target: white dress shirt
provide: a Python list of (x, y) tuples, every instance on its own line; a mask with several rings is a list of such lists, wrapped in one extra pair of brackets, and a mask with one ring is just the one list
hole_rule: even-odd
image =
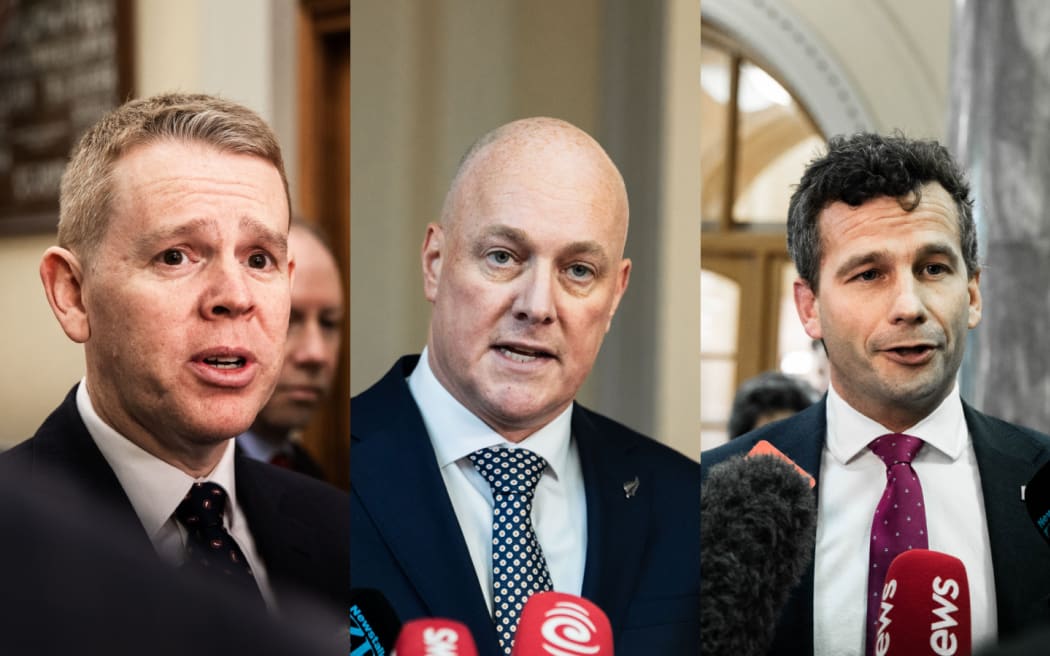
[(578, 450), (570, 434), (572, 405), (547, 425), (518, 444), (506, 440), (456, 400), (437, 380), (428, 364), (428, 350), (424, 349), (418, 364), (407, 380), (410, 391), (420, 410), (436, 456), (438, 465), (466, 543), (490, 613), (493, 606), (491, 564), (493, 501), (490, 485), (475, 469), (468, 456), (475, 451), (490, 447), (525, 448), (543, 457), (548, 463), (535, 490), (532, 518), (537, 537), (544, 554), (555, 590), (577, 595), (581, 594), (587, 541), (585, 492)]
[[(867, 578), (872, 517), (886, 485), (886, 466), (866, 445), (879, 436), (892, 432), (848, 405), (831, 386), (827, 398), (827, 437), (822, 454), (819, 491), (814, 584), (814, 654), (833, 656), (863, 654), (865, 640)], [(900, 432), (920, 438), (926, 442), (912, 463), (922, 487), (926, 511), (929, 549), (958, 557), (964, 564), (969, 582), (974, 651), (997, 636), (997, 611), (989, 537), (977, 464), (957, 385), (937, 409), (913, 427)]]
[(110, 427), (97, 415), (88, 393), (86, 379), (82, 379), (76, 394), (77, 409), (88, 431), (122, 486), (154, 547), (162, 559), (176, 565), (184, 562), (188, 537), (186, 529), (172, 515), (194, 482), (210, 481), (219, 484), (227, 491), (228, 499), (224, 519), (224, 526), (243, 552), (268, 607), (276, 608), (265, 568), (256, 548), (245, 517), (237, 501), (234, 460), (234, 440), (228, 440), (223, 455), (213, 471), (204, 477), (196, 479), (174, 466), (152, 455)]

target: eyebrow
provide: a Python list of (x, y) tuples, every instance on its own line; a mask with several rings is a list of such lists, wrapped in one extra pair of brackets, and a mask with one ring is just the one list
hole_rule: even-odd
[(287, 258), (288, 254), (287, 237), (287, 232), (282, 233), (271, 228), (259, 220), (248, 216), (242, 216), (239, 222), (239, 227), (253, 236), (255, 240), (277, 255)]
[(482, 239), (490, 237), (502, 237), (514, 242), (524, 244), (528, 244), (529, 240), (525, 232), (519, 229), (514, 228), (507, 226), (499, 224), (487, 227), (479, 235)]
[[(133, 252), (146, 252), (153, 248), (156, 243), (181, 239), (207, 230), (217, 225), (216, 219), (198, 218), (170, 228), (163, 228), (145, 232), (135, 237), (132, 243)], [(242, 231), (248, 232), (253, 239), (280, 256), (287, 257), (287, 236), (270, 228), (256, 218), (242, 216), (239, 221), (239, 226)]]
[(950, 261), (953, 267), (958, 268), (960, 260), (960, 254), (954, 247), (949, 244), (941, 242), (929, 244), (920, 249), (918, 253), (919, 258), (927, 258), (938, 255), (947, 257)]
[(135, 252), (143, 252), (152, 249), (156, 243), (174, 240), (187, 237), (195, 233), (203, 231), (214, 224), (214, 220), (200, 218), (169, 228), (160, 228), (140, 233), (133, 239), (132, 248)]

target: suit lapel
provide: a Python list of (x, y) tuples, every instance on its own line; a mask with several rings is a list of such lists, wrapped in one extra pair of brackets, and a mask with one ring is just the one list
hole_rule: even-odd
[(1021, 497), (1020, 487), (1027, 483), (1050, 457), (1048, 449), (1028, 434), (1013, 426), (986, 416), (964, 404), (964, 410), (979, 468), (993, 565), (1000, 635), (1008, 635), (1033, 622), (1047, 620), (1047, 592), (1050, 588), (1050, 555), (1048, 548), (1029, 518)]
[(97, 504), (106, 509), (115, 522), (119, 523), (127, 539), (134, 540), (134, 547), (155, 556), (155, 551), (131, 503), (110, 466), (90, 435), (77, 410), (75, 397), (78, 386), (74, 386), (62, 403), (44, 422), (32, 439), (31, 473), (35, 481), (45, 483), (53, 477), (69, 484), (70, 491), (85, 495), (89, 502)]
[[(821, 456), (826, 437), (826, 402), (826, 398), (782, 423), (773, 425), (774, 430), (765, 437), (787, 456), (816, 479), (817, 483), (814, 494), (819, 500), (820, 470)], [(770, 654), (813, 654), (814, 594), (814, 558), (812, 556), (799, 584), (792, 591), (781, 613)]]
[(435, 455), (417, 406), (411, 396), (404, 377), (414, 366), (416, 358), (404, 358), (377, 386), (355, 403), (353, 455), (351, 461), (351, 484), (366, 512), (423, 602), (429, 614), (435, 617), (456, 617), (468, 624), (478, 641), (497, 641), (496, 634), (460, 528), (438, 468)]
[[(614, 627), (622, 625), (637, 581), (630, 573), (639, 571), (636, 564), (642, 559), (654, 498), (646, 491), (654, 489), (652, 474), (643, 468), (644, 464), (631, 459), (631, 448), (620, 442), (615, 435), (598, 435), (587, 410), (577, 404), (573, 410), (572, 429), (583, 468), (587, 513), (587, 549), (582, 593), (605, 611)], [(636, 482), (636, 491), (630, 498), (625, 492), (624, 485)]]

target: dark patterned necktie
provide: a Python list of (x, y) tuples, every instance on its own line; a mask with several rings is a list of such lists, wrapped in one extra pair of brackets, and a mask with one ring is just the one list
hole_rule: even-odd
[(535, 488), (548, 462), (528, 449), (480, 449), (469, 456), (475, 468), (489, 483), (493, 496), (492, 550), (493, 618), (504, 654), (510, 655), (521, 611), (528, 598), (536, 592), (553, 590), (548, 568), (531, 521), (532, 501)]
[(911, 462), (924, 444), (921, 439), (907, 435), (894, 433), (881, 436), (870, 443), (869, 447), (886, 465), (887, 484), (874, 514), (869, 549), (868, 594), (868, 606), (866, 630), (866, 654), (873, 654), (878, 629), (882, 590), (889, 565), (900, 553), (912, 549), (927, 549), (928, 543), (925, 509), (922, 489)]
[(259, 593), (257, 585), (242, 551), (223, 525), (223, 518), (227, 501), (227, 492), (219, 485), (212, 482), (195, 482), (175, 512), (176, 519), (187, 529), (188, 534), (186, 563), (200, 568), (204, 571)]

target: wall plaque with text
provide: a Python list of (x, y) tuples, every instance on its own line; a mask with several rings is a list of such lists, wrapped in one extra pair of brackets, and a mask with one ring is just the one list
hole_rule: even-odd
[(131, 93), (131, 0), (0, 0), (0, 235), (53, 232), (57, 226), (59, 182), (70, 151), (83, 132), (109, 110), (120, 104)]

